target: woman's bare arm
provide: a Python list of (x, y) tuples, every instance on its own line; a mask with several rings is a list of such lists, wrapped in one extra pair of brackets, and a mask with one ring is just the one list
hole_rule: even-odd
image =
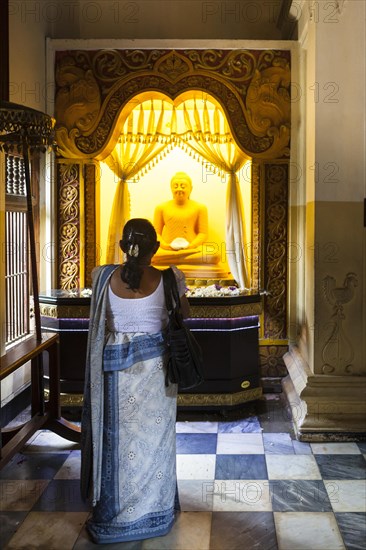
[(190, 306), (187, 297), (184, 295), (180, 297), (181, 308), (181, 312), (184, 319), (188, 318), (190, 315)]

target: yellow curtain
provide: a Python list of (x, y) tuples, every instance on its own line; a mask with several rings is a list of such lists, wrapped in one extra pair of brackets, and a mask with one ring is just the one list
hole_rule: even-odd
[(211, 117), (205, 101), (203, 109), (198, 109), (195, 101), (192, 116), (184, 105), (183, 110), (186, 130), (185, 134), (180, 134), (179, 138), (199, 155), (206, 159), (212, 166), (212, 171), (228, 174), (229, 178), (227, 189), (226, 216), (226, 254), (231, 273), (241, 288), (250, 288), (250, 278), (247, 259), (244, 250), (246, 239), (242, 198), (237, 173), (249, 159), (236, 145), (232, 137), (225, 118), (216, 106)]
[[(177, 145), (193, 154), (200, 160), (205, 159), (210, 165), (211, 171), (228, 174), (226, 213), (226, 244), (227, 260), (232, 274), (241, 288), (247, 288), (251, 285), (248, 265), (243, 246), (246, 241), (242, 198), (237, 173), (249, 159), (235, 144), (224, 115), (218, 107), (210, 103), (210, 110), (207, 106), (208, 101), (204, 101), (203, 108), (198, 109), (195, 100), (189, 99), (178, 109), (163, 100), (153, 100), (143, 103), (131, 112), (123, 127), (118, 143), (112, 153), (105, 161), (119, 180), (113, 203), (109, 227), (106, 263), (120, 262), (120, 252), (118, 244), (123, 227), (129, 216), (129, 197), (127, 181), (132, 179), (154, 166), (166, 151)], [(157, 125), (154, 118), (158, 118)]]
[(123, 226), (129, 218), (129, 194), (127, 181), (135, 178), (139, 173), (157, 161), (156, 157), (170, 144), (164, 138), (162, 129), (164, 117), (164, 111), (163, 104), (156, 126), (155, 122), (155, 113), (152, 100), (150, 111), (144, 111), (142, 103), (137, 116), (135, 111), (131, 112), (125, 124), (124, 129), (114, 150), (104, 161), (117, 177), (119, 181), (114, 197), (109, 225), (106, 258), (106, 263), (118, 263), (121, 259), (121, 252), (119, 247)]

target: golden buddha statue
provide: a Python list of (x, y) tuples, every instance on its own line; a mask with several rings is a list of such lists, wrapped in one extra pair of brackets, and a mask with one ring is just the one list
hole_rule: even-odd
[(155, 208), (153, 224), (157, 233), (160, 247), (153, 259), (153, 265), (162, 266), (177, 265), (187, 276), (196, 277), (224, 277), (229, 275), (220, 263), (220, 256), (214, 243), (207, 243), (208, 225), (208, 215), (206, 206), (190, 199), (192, 188), (191, 178), (185, 172), (178, 172), (171, 178), (171, 188), (173, 199), (159, 205)]

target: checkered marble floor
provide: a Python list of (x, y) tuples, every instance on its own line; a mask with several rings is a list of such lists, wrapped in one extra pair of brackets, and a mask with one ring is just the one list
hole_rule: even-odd
[[(225, 415), (202, 413), (179, 413), (177, 424), (177, 464), (179, 496), (182, 509), (172, 530), (167, 536), (143, 541), (106, 545), (108, 549), (143, 550), (252, 550), (292, 550), (309, 549), (313, 550), (366, 549), (366, 443), (301, 443), (294, 438), (287, 406), (280, 395), (272, 395)], [(79, 492), (80, 451), (77, 445), (46, 431), (39, 431), (0, 473), (0, 548), (8, 549), (80, 550), (105, 547), (91, 542), (84, 526), (91, 510), (81, 500)]]

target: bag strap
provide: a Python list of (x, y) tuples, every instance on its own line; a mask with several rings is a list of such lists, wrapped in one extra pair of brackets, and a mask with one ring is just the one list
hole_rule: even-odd
[[(174, 313), (174, 311), (180, 311), (180, 299), (176, 279), (172, 267), (162, 271), (165, 298), (167, 309), (170, 315)], [(172, 304), (174, 300), (174, 305)]]

